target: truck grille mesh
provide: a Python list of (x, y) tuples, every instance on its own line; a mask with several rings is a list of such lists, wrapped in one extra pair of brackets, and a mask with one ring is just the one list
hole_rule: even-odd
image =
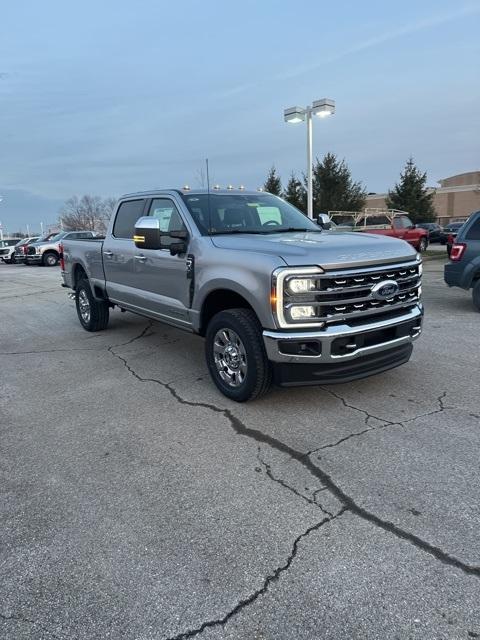
[[(384, 313), (391, 313), (397, 309), (401, 312), (407, 307), (412, 306), (420, 300), (421, 286), (421, 264), (415, 261), (402, 264), (390, 265), (385, 266), (344, 270), (328, 271), (316, 277), (316, 290), (308, 294), (296, 295), (290, 295), (285, 290), (285, 305), (287, 309), (294, 304), (314, 304), (317, 320), (329, 323), (376, 315)], [(377, 285), (384, 281), (395, 281), (399, 288), (391, 298), (379, 299), (372, 290)]]

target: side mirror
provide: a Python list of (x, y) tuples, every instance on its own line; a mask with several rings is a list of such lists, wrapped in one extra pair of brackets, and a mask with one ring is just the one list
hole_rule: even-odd
[(329, 230), (331, 227), (331, 221), (330, 217), (326, 214), (322, 213), (319, 213), (317, 218), (317, 222), (318, 226), (319, 226), (325, 230)]
[(178, 240), (178, 242), (174, 242), (169, 245), (171, 255), (179, 255), (185, 253), (187, 250), (187, 246), (188, 232), (184, 230), (173, 231), (167, 233), (168, 237)]
[[(138, 219), (135, 225), (135, 231), (133, 239), (136, 247), (140, 249), (151, 249), (153, 250), (166, 249), (170, 250), (171, 255), (178, 255), (186, 252), (187, 248), (188, 232), (184, 230), (161, 231), (160, 226), (160, 220), (156, 218), (146, 216)], [(177, 241), (170, 242), (171, 238)]]
[(140, 217), (135, 224), (135, 230), (133, 238), (136, 247), (142, 249), (161, 249), (162, 247), (161, 243), (160, 220), (152, 217)]

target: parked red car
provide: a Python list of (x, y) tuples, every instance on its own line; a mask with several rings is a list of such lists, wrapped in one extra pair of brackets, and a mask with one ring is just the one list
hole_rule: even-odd
[(429, 241), (429, 236), (428, 231), (414, 224), (405, 212), (388, 210), (390, 211), (383, 211), (367, 212), (359, 214), (352, 214), (348, 212), (331, 212), (331, 216), (336, 225), (339, 229), (346, 228), (357, 231), (390, 236), (404, 240), (411, 244), (417, 251), (422, 252), (427, 249)]

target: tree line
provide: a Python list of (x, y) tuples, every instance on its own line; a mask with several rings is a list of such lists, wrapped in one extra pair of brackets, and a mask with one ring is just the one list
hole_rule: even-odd
[[(339, 160), (335, 154), (328, 152), (321, 161), (318, 157), (313, 166), (313, 205), (314, 213), (333, 211), (362, 211), (365, 206), (367, 194), (361, 183), (353, 180), (349, 167), (344, 160)], [(409, 158), (400, 176), (400, 180), (388, 193), (386, 204), (387, 208), (408, 211), (413, 222), (427, 222), (435, 220), (436, 216), (433, 204), (434, 193), (427, 189), (427, 174), (416, 167), (413, 158)], [(307, 209), (307, 180), (304, 174), (300, 180), (293, 171), (284, 189), (274, 165), (269, 171), (263, 187), (264, 191), (281, 196), (305, 214)]]
[[(315, 213), (334, 211), (361, 211), (365, 206), (367, 194), (361, 183), (353, 180), (349, 167), (344, 160), (339, 160), (335, 154), (327, 153), (322, 160), (317, 158), (313, 167), (313, 204)], [(408, 211), (413, 222), (426, 222), (435, 220), (436, 215), (433, 205), (433, 194), (426, 188), (427, 174), (416, 167), (413, 158), (409, 158), (397, 184), (389, 191), (386, 203), (388, 208)], [(59, 224), (63, 230), (87, 230), (104, 233), (115, 206), (115, 198), (110, 197), (104, 198), (92, 195), (83, 195), (82, 197), (74, 196), (67, 200), (60, 211)], [(264, 191), (281, 196), (305, 214), (307, 209), (306, 175), (300, 179), (292, 172), (285, 189), (274, 165), (269, 171), (263, 187)]]
[(83, 230), (94, 231), (100, 233), (105, 233), (110, 218), (113, 212), (116, 202), (115, 198), (110, 197), (104, 198), (92, 195), (85, 195), (81, 197), (75, 196), (68, 199), (64, 204), (60, 212), (59, 223), (62, 229), (66, 231)]

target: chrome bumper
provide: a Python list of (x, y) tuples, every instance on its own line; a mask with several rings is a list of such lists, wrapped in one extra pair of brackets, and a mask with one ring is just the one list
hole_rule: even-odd
[[(263, 330), (263, 337), (268, 359), (273, 362), (302, 364), (325, 363), (339, 363), (357, 359), (364, 356), (398, 347), (411, 342), (419, 336), (422, 329), (423, 305), (419, 304), (400, 315), (389, 319), (381, 319), (353, 327), (347, 324), (327, 326), (322, 330), (294, 332)], [(370, 346), (355, 348), (355, 336), (363, 336), (370, 332), (392, 328), (405, 323), (412, 323), (412, 331), (407, 335), (397, 338), (379, 342)], [(319, 343), (319, 355), (294, 355), (282, 351), (288, 343), (304, 342)], [(351, 344), (346, 347), (351, 348), (350, 352), (340, 355), (332, 353), (332, 345), (335, 339), (351, 337)]]

